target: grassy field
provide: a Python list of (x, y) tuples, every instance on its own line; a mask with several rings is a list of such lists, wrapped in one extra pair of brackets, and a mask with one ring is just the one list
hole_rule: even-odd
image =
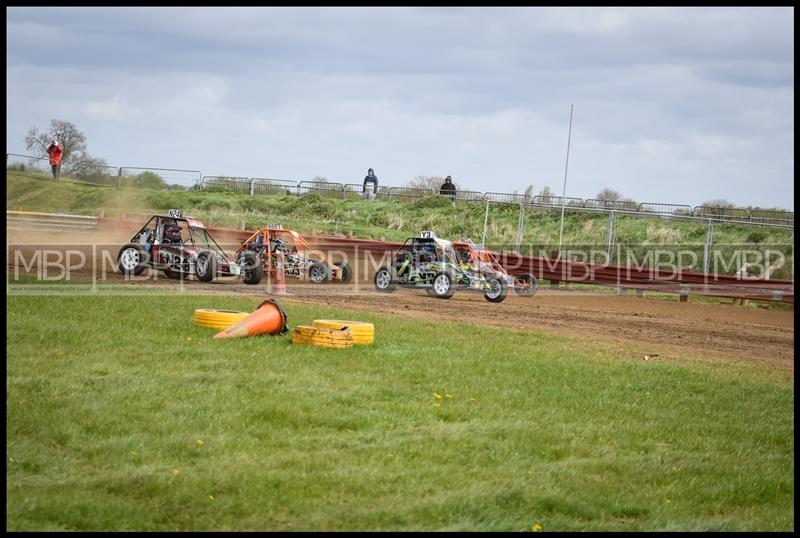
[(360, 319), (376, 324), (376, 344), (343, 351), (293, 346), (287, 336), (213, 341), (213, 331), (191, 325), (194, 308), (254, 309), (258, 298), (168, 294), (159, 296), (8, 296), (7, 310), (7, 530), (470, 530), (474, 531), (663, 530), (793, 530), (793, 386), (785, 374), (747, 364), (691, 359), (678, 363), (643, 362), (636, 347), (451, 323), (439, 323), (286, 304), (290, 326), (322, 318)]
[[(7, 209), (98, 215), (102, 210), (107, 217), (118, 217), (126, 211), (153, 212), (179, 207), (215, 226), (239, 228), (243, 221), (247, 229), (255, 229), (269, 222), (281, 222), (284, 226), (305, 233), (311, 232), (352, 234), (356, 237), (402, 241), (424, 229), (435, 230), (440, 237), (455, 239), (468, 236), (478, 241), (482, 238), (485, 206), (481, 203), (454, 203), (443, 197), (422, 198), (412, 202), (389, 200), (341, 200), (323, 197), (314, 193), (301, 196), (248, 196), (231, 192), (165, 191), (140, 188), (114, 188), (62, 183), (58, 184), (33, 177), (26, 173), (8, 171), (7, 176)], [(640, 262), (644, 252), (655, 247), (663, 251), (684, 251), (694, 253), (694, 270), (702, 270), (706, 224), (617, 216), (615, 223), (615, 242), (623, 248), (630, 248)], [(756, 274), (764, 269), (763, 258), (771, 249), (770, 262), (781, 252), (786, 258), (786, 264), (773, 273), (772, 279), (793, 278), (793, 230), (726, 225), (714, 225), (714, 244), (726, 263), (731, 263), (733, 248), (752, 251), (747, 261), (758, 262), (750, 270)], [(539, 255), (541, 251), (554, 256), (560, 233), (560, 210), (537, 210), (524, 212), (523, 254)], [(608, 236), (609, 216), (566, 212), (563, 243), (580, 249), (604, 251)], [(511, 249), (516, 243), (519, 209), (511, 205), (490, 205), (486, 243), (496, 249)], [(720, 273), (733, 273), (741, 266), (743, 259)]]

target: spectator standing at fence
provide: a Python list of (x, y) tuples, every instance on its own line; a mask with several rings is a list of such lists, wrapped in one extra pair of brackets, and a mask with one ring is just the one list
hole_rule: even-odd
[(60, 167), (63, 153), (63, 149), (59, 142), (55, 138), (51, 143), (49, 147), (47, 148), (47, 152), (50, 158), (50, 164), (52, 169), (53, 177), (54, 181), (57, 181), (60, 173)]
[[(369, 168), (367, 174), (364, 179), (362, 193), (366, 195), (367, 198), (372, 199), (377, 192), (378, 184), (378, 177), (374, 174), (374, 170), (371, 168)], [(367, 190), (371, 188), (371, 192)]]
[(452, 179), (449, 175), (445, 178), (445, 182), (441, 185), (439, 193), (440, 195), (447, 196), (454, 200), (456, 193), (456, 186), (452, 183)]

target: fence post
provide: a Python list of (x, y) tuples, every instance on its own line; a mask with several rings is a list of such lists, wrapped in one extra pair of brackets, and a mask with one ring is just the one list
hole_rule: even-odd
[(613, 241), (614, 237), (615, 215), (614, 209), (609, 213), (608, 236), (606, 252), (606, 262), (609, 266), (611, 263), (611, 257)]
[(122, 168), (121, 166), (118, 170), (118, 188), (121, 188), (122, 170)]
[(524, 216), (524, 207), (523, 203), (520, 203), (520, 211), (519, 218), (517, 235), (516, 244), (516, 249), (517, 253), (520, 253), (520, 247), (522, 239), (523, 234)]
[[(250, 178), (249, 194), (252, 196), (254, 195), (254, 179), (252, 178)], [(243, 227), (242, 229), (244, 229)]]
[(489, 205), (489, 201), (490, 200), (486, 199), (486, 205), (484, 222), (482, 239), (481, 244), (485, 246), (485, 240), (486, 236), (488, 219)]
[(709, 265), (710, 249), (713, 238), (713, 226), (712, 221), (708, 219), (707, 229), (705, 238), (704, 253), (703, 272), (708, 275)]

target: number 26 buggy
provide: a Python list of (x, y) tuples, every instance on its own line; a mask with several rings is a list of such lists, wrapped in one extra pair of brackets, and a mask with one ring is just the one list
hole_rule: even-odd
[(352, 280), (352, 269), (349, 264), (342, 262), (331, 263), (322, 253), (315, 249), (295, 231), (283, 228), (280, 224), (271, 224), (260, 229), (243, 242), (239, 249), (235, 252), (234, 257), (243, 268), (243, 283), (254, 285), (260, 283), (264, 271), (278, 271), (280, 262), (279, 252), (283, 254), (283, 270), (286, 277), (303, 280), (316, 284), (332, 281), (347, 283)]
[(380, 267), (374, 275), (374, 285), (378, 292), (393, 292), (398, 286), (412, 288), (424, 289), (428, 295), (446, 299), (452, 297), (456, 290), (469, 290), (483, 293), (486, 301), (500, 303), (507, 297), (508, 287), (506, 280), (493, 275), (483, 273), (468, 266), (459, 263), (459, 259), (450, 241), (439, 239), (433, 232), (423, 231), (420, 237), (408, 238), (393, 255), (391, 265)]
[(127, 275), (139, 275), (147, 268), (162, 271), (168, 278), (181, 279), (194, 274), (200, 281), (210, 282), (217, 276), (237, 276), (241, 274), (241, 267), (227, 256), (223, 250), (210, 235), (201, 221), (190, 217), (183, 217), (180, 210), (170, 210), (168, 215), (154, 215), (133, 237), (130, 242), (121, 248), (117, 257), (118, 270)]

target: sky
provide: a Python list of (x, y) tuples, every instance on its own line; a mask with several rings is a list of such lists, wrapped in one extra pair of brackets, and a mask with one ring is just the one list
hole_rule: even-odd
[(360, 183), (371, 166), (382, 185), (403, 186), (417, 176), (451, 176), (459, 189), (486, 192), (523, 192), (531, 184), (536, 194), (545, 186), (560, 196), (566, 179), (566, 195), (590, 199), (606, 187), (636, 201), (697, 205), (720, 198), (742, 206), (793, 208), (794, 150), (794, 9), (789, 7), (647, 8), (440, 7), (82, 8), (7, 8), (7, 152), (27, 154), (24, 137), (32, 125), (45, 130), (53, 118), (70, 121), (86, 134), (89, 153), (113, 165), (200, 170), (202, 174), (306, 180), (319, 176), (345, 183)]

